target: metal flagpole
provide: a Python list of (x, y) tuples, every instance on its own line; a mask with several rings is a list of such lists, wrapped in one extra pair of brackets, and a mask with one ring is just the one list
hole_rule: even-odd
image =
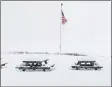
[(60, 16), (61, 14), (60, 23), (60, 54), (62, 50), (61, 49), (62, 45), (61, 47), (61, 31), (62, 19), (62, 2), (61, 5), (61, 12)]
[(62, 10), (62, 6), (63, 4), (61, 2), (61, 14), (60, 27), (60, 54), (62, 51), (62, 25), (61, 27), (62, 23), (64, 25), (67, 21)]

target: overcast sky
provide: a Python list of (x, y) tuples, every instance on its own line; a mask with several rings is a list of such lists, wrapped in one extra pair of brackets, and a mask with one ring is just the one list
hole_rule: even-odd
[[(12, 50), (34, 51), (43, 52), (41, 51), (55, 52), (59, 52), (60, 38), (60, 15), (61, 7), (60, 5), (61, 1), (2, 1), (1, 4), (1, 45), (2, 51), (14, 51)], [(106, 55), (110, 55), (111, 45), (111, 2), (109, 1), (67, 1), (63, 2), (63, 11), (65, 16), (68, 21), (67, 22), (64, 26), (62, 24), (62, 52), (69, 52), (84, 53), (91, 54)]]

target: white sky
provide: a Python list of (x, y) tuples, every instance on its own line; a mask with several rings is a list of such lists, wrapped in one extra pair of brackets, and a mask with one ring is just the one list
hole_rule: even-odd
[[(36, 51), (43, 52), (41, 51), (55, 52), (59, 52), (60, 36), (60, 7), (60, 1), (2, 1), (1, 4), (1, 45), (2, 51), (22, 50), (27, 51)], [(106, 55), (110, 55), (111, 45), (111, 2), (109, 1), (67, 1), (63, 2), (63, 9), (65, 16), (68, 21), (62, 28), (62, 52), (77, 52), (91, 54)]]

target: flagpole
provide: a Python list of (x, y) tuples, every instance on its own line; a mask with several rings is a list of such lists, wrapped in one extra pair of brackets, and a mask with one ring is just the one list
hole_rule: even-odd
[[(62, 19), (62, 13), (60, 13), (60, 15), (60, 54), (62, 50), (61, 49), (62, 46), (61, 45), (62, 44), (61, 41), (62, 37), (61, 39), (61, 31)], [(60, 12), (62, 11), (62, 2), (61, 5), (61, 11)]]
[(64, 25), (67, 21), (62, 10), (62, 6), (63, 4), (61, 2), (61, 14), (60, 27), (60, 54), (62, 51), (62, 25), (61, 27), (62, 23)]

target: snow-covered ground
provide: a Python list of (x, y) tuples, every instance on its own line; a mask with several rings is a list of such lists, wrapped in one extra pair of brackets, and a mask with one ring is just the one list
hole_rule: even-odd
[[(101, 70), (96, 70), (98, 71), (92, 70), (71, 70), (70, 66), (76, 61), (78, 57), (76, 56), (58, 55), (44, 55), (40, 54), (36, 55), (26, 54), (28, 55), (2, 55), (3, 60), (9, 63), (5, 67), (1, 69), (1, 85), (4, 86), (110, 86), (111, 84), (111, 59), (110, 57), (106, 57), (94, 56), (95, 60), (102, 66), (103, 66), (103, 69)], [(22, 60), (25, 60), (29, 58), (32, 58), (30, 59), (37, 58), (48, 58), (50, 59), (48, 63), (51, 64), (55, 64), (55, 69), (52, 71), (47, 72), (39, 71), (27, 71), (23, 72), (16, 69), (15, 68), (16, 66), (20, 64)]]

